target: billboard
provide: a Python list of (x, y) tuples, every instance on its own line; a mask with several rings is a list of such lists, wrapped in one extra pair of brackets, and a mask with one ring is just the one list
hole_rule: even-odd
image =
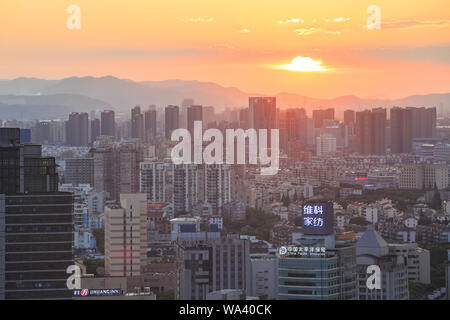
[(309, 202), (303, 204), (302, 209), (303, 214), (302, 219), (303, 233), (306, 235), (331, 235), (334, 231), (334, 219), (333, 202)]

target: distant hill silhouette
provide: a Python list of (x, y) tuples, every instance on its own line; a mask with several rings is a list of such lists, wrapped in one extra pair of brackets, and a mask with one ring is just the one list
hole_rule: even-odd
[[(12, 80), (0, 80), (0, 107), (4, 110), (4, 104), (11, 105), (34, 105), (49, 106), (62, 105), (73, 111), (86, 111), (94, 109), (110, 108), (120, 111), (128, 112), (131, 107), (138, 104), (145, 107), (151, 103), (161, 107), (171, 104), (179, 105), (184, 98), (193, 98), (196, 104), (216, 106), (219, 110), (227, 107), (232, 108), (248, 107), (248, 96), (265, 96), (260, 93), (248, 93), (234, 87), (224, 87), (211, 82), (176, 80), (135, 82), (127, 79), (120, 79), (112, 76), (100, 77), (72, 77), (59, 80), (50, 80), (31, 78), (19, 78)], [(450, 110), (450, 93), (420, 95), (416, 95), (394, 100), (372, 99), (364, 99), (353, 96), (343, 96), (331, 99), (312, 98), (292, 93), (283, 92), (276, 94), (278, 106), (282, 108), (293, 107), (306, 107), (309, 111), (314, 108), (323, 108), (334, 107), (339, 117), (345, 109), (352, 109), (359, 110), (376, 107), (409, 106), (441, 107)]]

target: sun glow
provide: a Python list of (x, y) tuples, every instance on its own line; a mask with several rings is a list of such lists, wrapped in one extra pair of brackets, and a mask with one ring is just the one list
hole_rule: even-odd
[(309, 57), (305, 57), (297, 56), (292, 60), (290, 64), (283, 65), (277, 66), (278, 69), (282, 69), (291, 71), (300, 72), (306, 72), (323, 71), (327, 71), (326, 67), (322, 65), (322, 61), (318, 60), (313, 60), (313, 59)]

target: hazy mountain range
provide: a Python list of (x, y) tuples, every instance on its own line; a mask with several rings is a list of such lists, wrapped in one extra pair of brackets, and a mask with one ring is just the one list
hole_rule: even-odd
[[(161, 107), (171, 104), (180, 105), (182, 100), (186, 98), (193, 98), (196, 104), (216, 106), (219, 110), (227, 107), (232, 108), (248, 107), (248, 96), (265, 96), (260, 93), (248, 93), (234, 87), (226, 87), (210, 82), (176, 80), (139, 82), (110, 76), (104, 77), (88, 77), (72, 77), (59, 80), (49, 80), (33, 78), (19, 78), (11, 80), (0, 80), (0, 119), (22, 119), (20, 120), (66, 118), (71, 111), (86, 111), (109, 108), (121, 112), (128, 113), (132, 106), (139, 104), (145, 109), (150, 103)], [(304, 107), (308, 109), (334, 107), (338, 116), (346, 109), (353, 109), (358, 110), (376, 107), (409, 106), (433, 106), (450, 110), (450, 93), (420, 95), (416, 95), (394, 100), (363, 99), (355, 96), (343, 96), (332, 99), (320, 99), (307, 97), (297, 94), (283, 92), (276, 95), (277, 99), (277, 105), (281, 107)]]

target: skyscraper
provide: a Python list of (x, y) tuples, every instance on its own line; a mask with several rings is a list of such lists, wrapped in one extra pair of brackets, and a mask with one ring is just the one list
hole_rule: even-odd
[(41, 157), (41, 145), (22, 144), (19, 139), (20, 129), (12, 129), (0, 129), (0, 299), (66, 299), (71, 297), (72, 293), (67, 289), (66, 278), (67, 280), (66, 268), (73, 264), (73, 193), (58, 192), (58, 176), (54, 157)]
[(101, 135), (110, 136), (115, 136), (115, 112), (112, 110), (104, 110), (101, 114)]
[(206, 106), (204, 107), (203, 108), (203, 117), (204, 125), (207, 126), (212, 123), (214, 124), (216, 122), (215, 115), (215, 110), (213, 106)]
[(239, 120), (240, 128), (244, 129), (245, 130), (248, 128), (249, 124), (249, 112), (248, 108), (244, 108), (239, 110)]
[(172, 166), (173, 174), (172, 172), (173, 180), (173, 196), (174, 214), (184, 214), (190, 212), (194, 204), (196, 204), (198, 199), (198, 188), (197, 169), (197, 165), (193, 164), (181, 164), (177, 165), (173, 164)]
[(96, 140), (99, 135), (100, 137), (100, 126), (101, 124), (99, 119), (92, 119), (91, 122), (91, 135), (90, 140), (91, 144)]
[(194, 99), (188, 98), (184, 99), (183, 99), (181, 103), (181, 108), (180, 113), (179, 126), (182, 128), (187, 128), (187, 111), (190, 106), (194, 105)]
[(168, 196), (166, 196), (166, 192), (168, 183), (168, 172), (172, 170), (169, 163), (155, 162), (140, 162), (140, 193), (146, 193), (148, 201), (153, 202), (164, 202), (169, 201)]
[(277, 118), (276, 101), (276, 97), (249, 97), (249, 111), (248, 115), (249, 119), (249, 128), (258, 129), (273, 129), (277, 128)]
[(231, 165), (215, 164), (209, 165), (203, 165), (202, 171), (204, 186), (203, 185), (204, 191), (202, 192), (204, 195), (204, 201), (210, 205), (213, 211), (213, 214), (217, 214), (221, 215), (222, 213), (223, 206), (231, 201)]
[(357, 146), (357, 152), (363, 155), (384, 155), (386, 151), (386, 109), (380, 108), (374, 108), (376, 109), (360, 111), (356, 113), (356, 124), (355, 131)]
[(415, 108), (411, 107), (405, 108), (393, 107), (390, 111), (390, 137), (391, 153), (408, 153), (412, 151), (412, 142), (414, 138), (431, 138), (436, 136), (436, 108)]
[(92, 186), (94, 185), (94, 159), (91, 157), (85, 157), (83, 158), (69, 158), (65, 159), (66, 165), (66, 169), (64, 173), (64, 182), (69, 183), (77, 187), (80, 184), (88, 184)]
[(353, 110), (345, 110), (344, 113), (344, 124), (346, 124), (355, 123), (355, 111)]
[(173, 131), (179, 128), (179, 107), (174, 105), (170, 105), (165, 108), (165, 136), (167, 140), (171, 140), (171, 135)]
[[(301, 108), (291, 108), (286, 111), (286, 116), (285, 116), (287, 140), (290, 141), (299, 141), (302, 147), (307, 146), (307, 118), (305, 109)], [(280, 127), (281, 130), (281, 124)]]
[(146, 194), (139, 193), (135, 194), (120, 194), (120, 205), (111, 205), (105, 207), (105, 273), (109, 276), (115, 277), (124, 276), (139, 276), (146, 263), (147, 257), (146, 249), (147, 245), (146, 225), (147, 217), (147, 201)]
[(152, 138), (156, 137), (156, 122), (157, 113), (154, 105), (153, 105), (149, 107), (149, 109), (144, 113), (145, 131), (145, 140), (148, 142)]
[(56, 171), (55, 159), (52, 157), (42, 157), (41, 145), (29, 144), (21, 144), (20, 139), (20, 129), (16, 128), (0, 128), (0, 194), (28, 193), (39, 192), (51, 192), (57, 190), (58, 182), (58, 175)]
[[(358, 287), (358, 296), (359, 300), (409, 300), (408, 280), (407, 265), (405, 259), (401, 256), (394, 255), (389, 253), (389, 247), (385, 240), (370, 225), (367, 230), (358, 241), (356, 244)], [(381, 289), (369, 289), (367, 285), (367, 281), (370, 274), (367, 273), (367, 268), (372, 265), (379, 266), (381, 273)]]
[(227, 237), (206, 241), (180, 244), (176, 243), (177, 283), (175, 293), (175, 298), (185, 300), (205, 300), (207, 293), (214, 291), (226, 289), (240, 289), (250, 293), (251, 289), (250, 243), (249, 239), (240, 239), (238, 235), (228, 235)]
[(316, 154), (317, 156), (330, 155), (334, 154), (336, 151), (336, 138), (333, 136), (329, 134), (322, 134), (316, 138)]
[(302, 236), (298, 239), (293, 239), (293, 244), (287, 243), (279, 248), (278, 279), (278, 300), (352, 300), (357, 298), (356, 285), (356, 254), (354, 245), (336, 243), (333, 225), (334, 224), (333, 203), (325, 203), (307, 204), (303, 203), (303, 225)]
[(313, 114), (314, 128), (321, 128), (324, 124), (324, 120), (334, 120), (334, 108), (329, 108), (327, 109), (323, 109), (313, 110)]
[(187, 128), (190, 133), (191, 133), (191, 137), (193, 137), (194, 127), (194, 122), (197, 121), (202, 121), (203, 119), (203, 107), (200, 105), (193, 105), (187, 108)]
[(89, 129), (88, 114), (83, 112), (81, 113), (75, 112), (69, 113), (69, 118), (66, 124), (66, 144), (73, 146), (88, 146), (88, 135)]
[(144, 118), (142, 113), (141, 112), (140, 106), (135, 106), (131, 111), (131, 137), (133, 138), (137, 138), (143, 140), (144, 138)]
[(107, 200), (119, 200), (119, 195), (123, 193), (136, 193), (139, 189), (139, 164), (143, 159), (142, 149), (132, 144), (124, 144), (117, 146), (108, 145), (103, 147), (89, 150), (94, 160), (94, 189), (98, 191), (105, 191)]

